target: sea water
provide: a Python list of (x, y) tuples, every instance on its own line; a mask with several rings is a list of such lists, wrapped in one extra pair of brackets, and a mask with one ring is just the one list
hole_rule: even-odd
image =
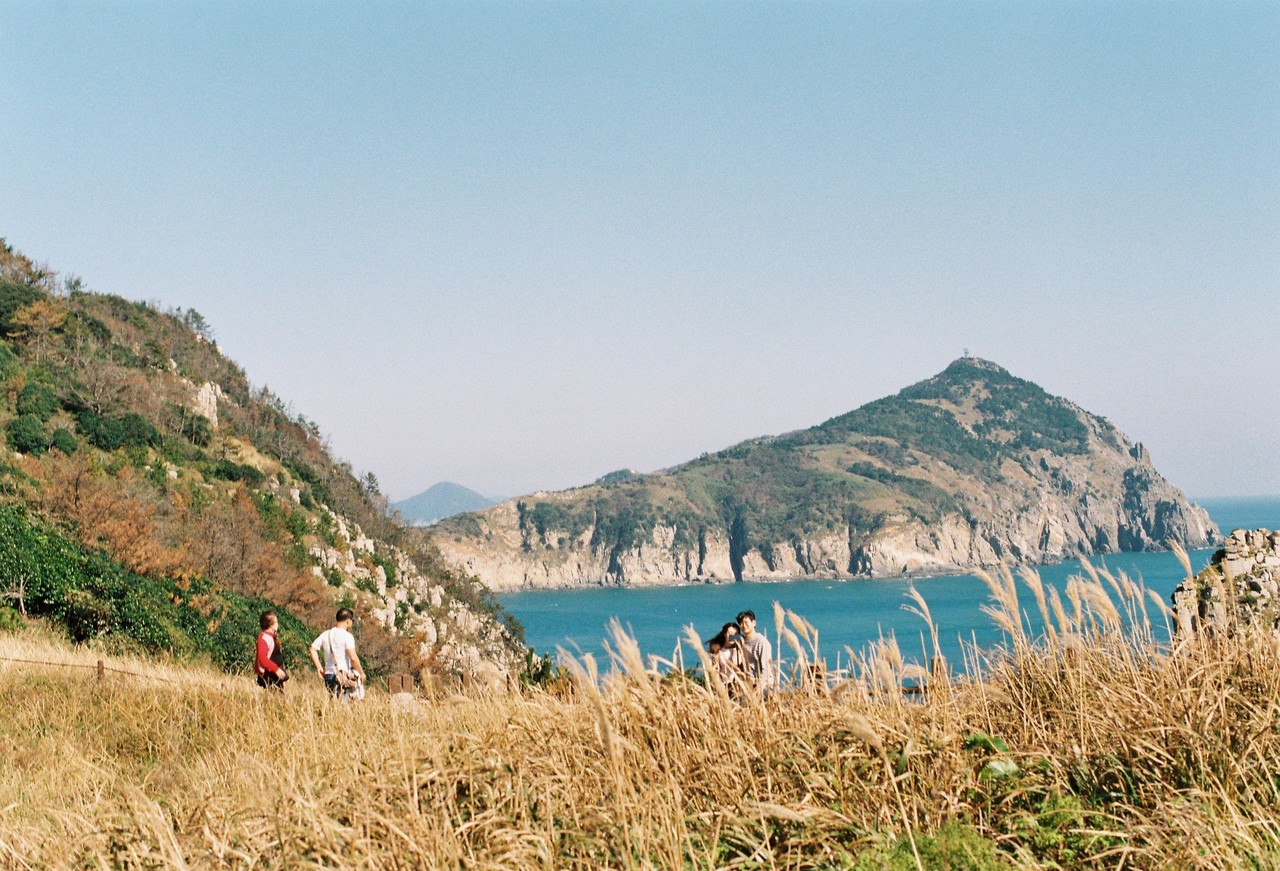
[[(808, 580), (784, 582), (750, 582), (651, 588), (596, 588), (521, 592), (501, 595), (498, 600), (525, 628), (526, 644), (540, 652), (590, 653), (606, 664), (610, 621), (616, 619), (638, 642), (643, 654), (668, 664), (693, 666), (698, 660), (685, 635), (690, 626), (701, 640), (709, 638), (742, 610), (752, 609), (777, 656), (789, 661), (795, 654), (777, 642), (775, 604), (802, 617), (817, 630), (818, 652), (832, 669), (865, 651), (869, 643), (893, 636), (907, 660), (926, 664), (933, 653), (927, 623), (907, 608), (915, 607), (907, 592), (913, 588), (924, 598), (938, 633), (943, 655), (959, 668), (963, 665), (963, 647), (973, 644), (987, 649), (1007, 639), (980, 607), (992, 601), (985, 582), (972, 574), (909, 579)], [(1186, 576), (1183, 567), (1172, 553), (1123, 553), (1091, 558), (1093, 566), (1127, 574), (1166, 604), (1174, 587)], [(1236, 528), (1280, 528), (1280, 497), (1198, 500), (1225, 533)], [(1070, 577), (1085, 574), (1080, 560), (1038, 567), (1043, 582), (1062, 591)], [(1041, 621), (1029, 589), (1019, 580), (1019, 603), (1034, 631)], [(1167, 637), (1168, 628), (1156, 605), (1148, 601), (1147, 611), (1157, 637)], [(1192, 566), (1197, 571), (1209, 562), (1213, 549), (1190, 551)]]

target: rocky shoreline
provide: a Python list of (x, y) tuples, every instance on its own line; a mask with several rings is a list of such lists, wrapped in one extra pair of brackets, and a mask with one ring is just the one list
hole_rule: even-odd
[[(727, 530), (703, 530), (694, 547), (679, 547), (674, 526), (655, 526), (644, 542), (621, 553), (591, 546), (591, 529), (568, 543), (552, 529), (539, 547), (526, 547), (518, 530), (515, 505), (510, 501), (477, 517), (482, 533), (474, 537), (434, 539), (446, 559), (496, 591), (609, 586), (660, 586), (778, 580), (879, 578), (958, 574), (999, 564), (1038, 565), (1106, 553), (1162, 550), (1171, 539), (1189, 548), (1211, 546), (1221, 539), (1204, 509), (1182, 501), (1176, 491), (1125, 507), (1118, 500), (1104, 505), (1100, 499), (1078, 511), (1058, 500), (1045, 500), (1033, 508), (1010, 511), (1003, 517), (973, 523), (957, 513), (931, 525), (908, 517), (892, 517), (868, 539), (858, 543), (858, 532), (848, 527), (823, 536), (753, 548), (742, 556), (740, 573), (735, 573)], [(1163, 514), (1162, 526), (1143, 522), (1142, 515), (1153, 516)]]
[(1257, 625), (1272, 628), (1280, 627), (1280, 531), (1237, 529), (1230, 534), (1204, 570), (1180, 583), (1171, 596), (1180, 631), (1187, 632), (1204, 627), (1226, 628), (1232, 625)]

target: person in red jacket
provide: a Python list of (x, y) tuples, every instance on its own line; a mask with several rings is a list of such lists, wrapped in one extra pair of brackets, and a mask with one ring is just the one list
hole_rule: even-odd
[(255, 667), (258, 685), (269, 690), (282, 691), (284, 682), (290, 677), (284, 666), (283, 656), (278, 637), (278, 618), (274, 611), (265, 611), (260, 617), (261, 634), (257, 637)]

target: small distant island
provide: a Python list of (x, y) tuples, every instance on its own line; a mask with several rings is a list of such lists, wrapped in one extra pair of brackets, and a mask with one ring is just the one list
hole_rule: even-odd
[(1207, 513), (1157, 473), (1148, 451), (1106, 421), (987, 360), (965, 355), (931, 378), (803, 431), (754, 439), (655, 474), (613, 473), (585, 487), (530, 495), (441, 521), (426, 534), (449, 562), (496, 590), (602, 585), (630, 586), (774, 579), (878, 577), (956, 572), (998, 564), (1037, 564), (1102, 553), (1206, 546), (1221, 539)]
[(467, 512), (481, 510), (496, 504), (499, 500), (488, 498), (475, 491), (456, 483), (442, 481), (410, 498), (394, 503), (390, 507), (412, 526), (428, 526), (448, 517)]

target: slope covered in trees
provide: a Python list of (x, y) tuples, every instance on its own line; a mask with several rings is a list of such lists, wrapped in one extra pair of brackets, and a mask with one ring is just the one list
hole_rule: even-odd
[(159, 311), (154, 306), (87, 291), (77, 278), (62, 280), (0, 240), (0, 561), (0, 625), (39, 616), (61, 623), (75, 640), (97, 638), (154, 652), (208, 655), (229, 668), (245, 667), (262, 608), (280, 611), (286, 651), (300, 658), (314, 631), (327, 626), (339, 604), (356, 608), (364, 657), (376, 672), (428, 668), (451, 673), (516, 662), (520, 634), (475, 580), (446, 568), (435, 552), (392, 520), (372, 474), (358, 479), (349, 465), (330, 456), (317, 423), (291, 413), (288, 404), (265, 388), (253, 388), (243, 370), (220, 353), (203, 318), (196, 311)]

